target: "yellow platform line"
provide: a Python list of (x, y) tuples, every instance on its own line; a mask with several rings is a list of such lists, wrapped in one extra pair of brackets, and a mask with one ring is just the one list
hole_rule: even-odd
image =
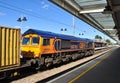
[(104, 60), (108, 58), (111, 54), (107, 56), (106, 56), (102, 59), (94, 64), (84, 71), (71, 80), (67, 83), (73, 83), (74, 82), (78, 79), (84, 75), (96, 66)]

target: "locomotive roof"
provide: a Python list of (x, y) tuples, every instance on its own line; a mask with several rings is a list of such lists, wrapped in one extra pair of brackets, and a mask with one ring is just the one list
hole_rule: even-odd
[(43, 37), (52, 38), (58, 38), (68, 40), (76, 40), (87, 41), (85, 42), (89, 41), (87, 42), (93, 42), (93, 40), (85, 38), (81, 38), (67, 35), (60, 34), (46, 31), (38, 30), (32, 29), (30, 29), (26, 31), (22, 36), (24, 36), (30, 34), (37, 34)]

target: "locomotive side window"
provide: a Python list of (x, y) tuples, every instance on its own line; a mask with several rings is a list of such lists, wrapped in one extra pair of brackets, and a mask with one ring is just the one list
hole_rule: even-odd
[(24, 45), (28, 45), (30, 42), (30, 38), (23, 38), (22, 44)]
[(39, 45), (39, 39), (41, 38), (37, 37), (33, 37), (32, 40), (32, 45)]
[(49, 45), (50, 45), (50, 39), (46, 38), (43, 39), (43, 44), (44, 46)]

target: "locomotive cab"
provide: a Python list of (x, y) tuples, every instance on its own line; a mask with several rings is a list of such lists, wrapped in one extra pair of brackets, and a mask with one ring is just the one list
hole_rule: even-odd
[(25, 59), (25, 57), (28, 58), (34, 58), (39, 57), (40, 52), (39, 48), (40, 50), (40, 46), (41, 38), (39, 35), (33, 34), (30, 34), (23, 36), (22, 41), (22, 55)]

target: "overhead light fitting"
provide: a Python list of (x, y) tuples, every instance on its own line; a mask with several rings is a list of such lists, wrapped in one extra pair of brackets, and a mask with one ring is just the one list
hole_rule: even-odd
[(116, 30), (114, 29), (102, 29), (105, 30)]
[(87, 13), (95, 13), (104, 12), (105, 8), (100, 8), (102, 9), (98, 9), (88, 10), (82, 10), (79, 12), (80, 14)]

